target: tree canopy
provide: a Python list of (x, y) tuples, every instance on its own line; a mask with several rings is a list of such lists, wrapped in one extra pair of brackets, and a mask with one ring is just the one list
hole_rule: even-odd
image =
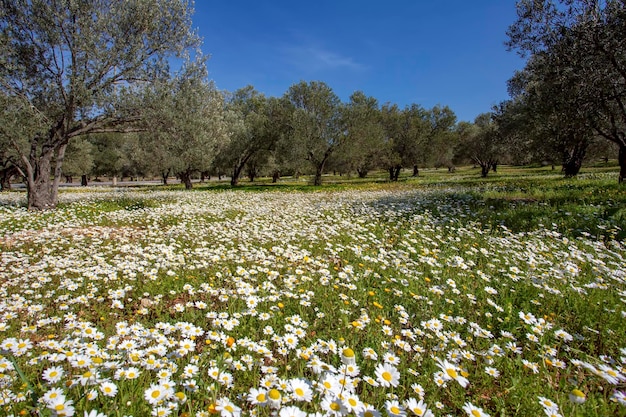
[[(0, 67), (0, 88), (4, 97), (15, 104), (9, 112), (3, 109), (2, 120), (12, 119), (11, 111), (23, 109), (15, 120), (23, 120), (34, 114), (37, 122), (34, 131), (22, 137), (9, 133), (9, 140), (18, 154), (25, 169), (29, 197), (28, 204), (30, 208), (41, 209), (55, 206), (65, 151), (69, 141), (78, 136), (104, 132), (131, 130), (140, 117), (141, 104), (136, 101), (137, 91), (145, 85), (168, 74), (168, 58), (175, 55), (183, 55), (187, 49), (199, 46), (199, 38), (191, 29), (192, 6), (189, 2), (181, 0), (132, 0), (121, 2), (111, 0), (58, 2), (53, 1), (3, 0), (0, 4), (0, 47), (3, 51)], [(54, 163), (53, 182), (49, 174)]]

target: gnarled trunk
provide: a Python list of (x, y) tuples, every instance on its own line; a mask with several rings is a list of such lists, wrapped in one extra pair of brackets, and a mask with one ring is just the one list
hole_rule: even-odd
[(165, 172), (161, 172), (161, 176), (163, 185), (168, 185), (168, 180), (170, 173), (171, 170), (169, 169)]
[(400, 165), (396, 165), (388, 168), (389, 172), (389, 180), (392, 181), (398, 181), (400, 172), (401, 172), (402, 166)]
[[(41, 155), (36, 156), (36, 149), (31, 149), (31, 154), (29, 158), (21, 157), (26, 167), (26, 174), (28, 201), (28, 210), (42, 210), (54, 208), (58, 202), (58, 190), (62, 174), (61, 170), (67, 143), (58, 145), (56, 148), (49, 148), (42, 150)], [(55, 162), (54, 173), (51, 172), (52, 162), (55, 158)]]
[(19, 169), (13, 165), (11, 165), (4, 168), (0, 169), (0, 191), (6, 191), (11, 190), (11, 178), (15, 175), (19, 174)]
[(481, 168), (481, 177), (486, 178), (491, 168), (491, 164), (487, 163), (482, 163), (480, 164)]
[(251, 157), (254, 154), (249, 152), (250, 153), (245, 154), (243, 158), (238, 159), (233, 168), (233, 173), (231, 179), (231, 186), (234, 187), (238, 185), (240, 176), (247, 162)]
[(583, 161), (588, 147), (588, 141), (582, 141), (578, 143), (564, 155), (564, 159), (562, 169), (566, 178), (571, 178), (576, 176), (579, 172), (582, 166)]
[(181, 181), (184, 185), (187, 190), (194, 188), (192, 183), (191, 176), (191, 171), (187, 170), (180, 173), (179, 172), (179, 177)]
[(314, 185), (317, 186), (321, 186), (322, 184), (322, 178), (324, 166), (325, 164), (325, 159), (322, 163), (317, 165), (314, 180)]

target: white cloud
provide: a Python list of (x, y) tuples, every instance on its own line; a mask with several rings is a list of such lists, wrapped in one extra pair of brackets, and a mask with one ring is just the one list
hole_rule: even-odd
[(310, 45), (299, 45), (301, 46), (290, 45), (282, 48), (281, 52), (284, 57), (286, 64), (308, 72), (317, 72), (327, 70), (343, 69), (360, 70), (364, 68), (364, 66), (355, 61), (352, 57), (342, 55), (321, 47)]

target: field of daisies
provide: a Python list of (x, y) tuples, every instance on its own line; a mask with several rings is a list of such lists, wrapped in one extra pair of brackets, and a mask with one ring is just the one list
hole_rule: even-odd
[[(541, 198), (512, 196), (503, 183), (480, 189), (449, 183), (419, 187), (386, 185), (309, 191), (143, 190), (92, 188), (62, 192), (57, 210), (37, 213), (21, 208), (25, 194), (13, 191), (0, 196), (0, 415), (67, 416), (353, 416), (609, 416), (626, 415), (626, 254), (617, 207), (580, 203), (580, 211), (547, 204)], [(510, 215), (536, 209), (555, 217), (551, 223), (526, 215), (523, 231)], [(562, 224), (578, 224), (576, 231)]]

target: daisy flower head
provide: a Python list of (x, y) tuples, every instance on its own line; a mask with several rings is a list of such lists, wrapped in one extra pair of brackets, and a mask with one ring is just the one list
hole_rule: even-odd
[(574, 389), (570, 392), (569, 397), (570, 401), (575, 404), (582, 404), (586, 401), (586, 397), (584, 393), (578, 389)]
[(216, 401), (215, 408), (216, 411), (220, 411), (220, 415), (223, 417), (237, 417), (241, 415), (241, 409), (238, 407), (227, 398), (221, 398)]
[(474, 406), (471, 402), (466, 402), (463, 407), (463, 409), (467, 414), (470, 417), (489, 417), (489, 414), (485, 412), (482, 408)]
[(341, 360), (344, 365), (356, 365), (356, 359), (354, 351), (350, 348), (344, 348), (342, 351), (341, 356)]
[(375, 373), (377, 377), (377, 381), (384, 387), (388, 387), (392, 386), (394, 387), (398, 386), (399, 382), (400, 373), (394, 366), (387, 363), (378, 364), (375, 370)]
[(331, 373), (325, 373), (322, 379), (317, 385), (317, 389), (323, 393), (333, 393), (338, 394), (341, 390), (341, 386), (336, 376)]
[(466, 378), (462, 376), (459, 368), (455, 365), (446, 360), (437, 359), (438, 365), (442, 372), (442, 377), (446, 380), (456, 380), (464, 389), (470, 383)]
[(43, 372), (42, 378), (48, 382), (51, 383), (55, 383), (57, 382), (63, 377), (64, 373), (63, 368), (59, 366), (55, 366), (47, 369)]
[(354, 377), (358, 376), (360, 372), (360, 368), (355, 364), (345, 364), (347, 365), (343, 365), (340, 369), (340, 373), (345, 374), (349, 376)]
[(263, 406), (267, 404), (268, 399), (266, 390), (262, 388), (260, 389), (255, 388), (251, 388), (247, 396), (247, 400), (253, 405), (258, 405)]
[(289, 381), (288, 386), (292, 396), (293, 400), (298, 401), (310, 402), (313, 396), (313, 392), (308, 383), (304, 379), (298, 378), (294, 378)]
[(347, 414), (348, 410), (344, 403), (340, 398), (335, 395), (331, 393), (323, 398), (321, 405), (322, 409), (325, 411), (327, 416), (342, 416)]
[(378, 359), (378, 355), (375, 350), (369, 347), (363, 349), (362, 353), (365, 358), (372, 360), (374, 360), (374, 361)]
[(65, 400), (65, 395), (61, 389), (59, 388), (53, 388), (48, 391), (42, 396), (42, 400), (48, 404), (49, 404), (60, 399)]
[(91, 410), (88, 414), (87, 411), (84, 411), (84, 417), (107, 417), (105, 414), (101, 413), (96, 410)]
[(426, 404), (421, 399), (419, 402), (414, 398), (409, 398), (405, 403), (406, 408), (410, 411), (415, 415), (419, 417), (434, 417), (433, 413), (429, 410)]
[(280, 407), (282, 403), (282, 397), (281, 392), (274, 388), (268, 391), (267, 395), (267, 399), (270, 406), (271, 407), (276, 409)]
[(392, 353), (393, 352), (388, 352), (384, 354), (383, 357), (384, 362), (385, 362), (392, 365), (398, 365), (400, 362), (400, 358)]
[(55, 416), (64, 417), (74, 416), (75, 411), (72, 400), (67, 400), (64, 398), (60, 397), (54, 400), (47, 404), (47, 407), (52, 410)]
[(558, 408), (559, 408), (557, 404), (551, 400), (545, 397), (540, 396), (538, 397), (540, 405), (544, 407), (544, 409), (558, 410)]
[(357, 394), (353, 393), (350, 393), (344, 396), (344, 403), (350, 413), (358, 413), (361, 409), (365, 408), (363, 403), (359, 398)]
[(279, 417), (307, 417), (307, 413), (303, 411), (296, 406), (289, 406), (282, 408), (279, 413)]
[(154, 406), (159, 404), (165, 399), (168, 394), (168, 390), (163, 386), (159, 384), (153, 384), (144, 391), (144, 398), (149, 404)]
[(403, 406), (396, 400), (387, 400), (385, 403), (385, 407), (388, 415), (391, 417), (402, 417), (406, 416), (406, 412)]
[(367, 405), (359, 412), (355, 414), (359, 417), (381, 417), (381, 413), (377, 410), (371, 406)]
[(619, 391), (616, 390), (611, 396), (611, 400), (614, 401), (615, 401), (624, 406), (626, 406), (626, 393)]
[(107, 397), (115, 397), (118, 391), (118, 388), (114, 383), (110, 382), (104, 382), (100, 384), (100, 389), (103, 395)]
[(554, 409), (544, 408), (544, 413), (545, 413), (547, 417), (563, 417), (563, 416), (559, 411), (558, 409)]

